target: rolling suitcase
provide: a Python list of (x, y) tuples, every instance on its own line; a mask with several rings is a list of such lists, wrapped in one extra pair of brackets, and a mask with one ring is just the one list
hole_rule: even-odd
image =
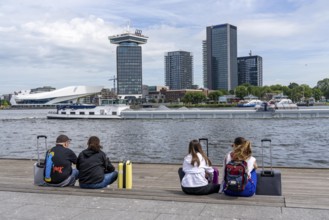
[(44, 178), (44, 173), (45, 163), (43, 159), (41, 160), (40, 158), (39, 139), (42, 139), (42, 137), (45, 141), (45, 148), (47, 151), (47, 136), (43, 135), (38, 135), (37, 138), (37, 161), (38, 162), (34, 163), (34, 185), (36, 185), (40, 186), (45, 185)]
[[(212, 179), (211, 183), (212, 182), (214, 184), (218, 184), (219, 174), (219, 170), (215, 167), (213, 166), (214, 171)], [(208, 138), (201, 138), (200, 137), (199, 142), (202, 146), (201, 142), (205, 141), (203, 142), (205, 142), (206, 150), (207, 157), (209, 157), (208, 154), (209, 154), (208, 149)]]
[[(257, 170), (257, 180), (256, 195), (275, 195), (280, 196), (282, 195), (281, 178), (281, 172), (278, 170), (273, 170), (272, 165), (272, 152), (271, 139), (262, 139), (261, 141), (262, 155), (262, 168), (261, 170)], [(264, 145), (267, 141), (269, 143), (270, 159), (270, 170), (264, 170)]]

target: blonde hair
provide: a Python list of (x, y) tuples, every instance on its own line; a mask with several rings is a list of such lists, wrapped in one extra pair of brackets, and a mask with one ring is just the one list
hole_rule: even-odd
[(251, 143), (251, 142), (241, 137), (239, 137), (235, 139), (233, 146), (233, 152), (232, 159), (235, 160), (242, 160), (244, 161), (250, 158), (252, 154)]

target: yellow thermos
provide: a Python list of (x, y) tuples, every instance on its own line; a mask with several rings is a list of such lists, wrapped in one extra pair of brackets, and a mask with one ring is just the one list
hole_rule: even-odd
[(125, 172), (126, 177), (125, 180), (126, 180), (125, 184), (125, 188), (128, 189), (132, 189), (132, 165), (131, 161), (127, 160), (125, 164), (126, 164), (125, 169), (126, 167)]
[(123, 163), (121, 160), (118, 165), (118, 180), (117, 178), (118, 182), (118, 189), (122, 189), (123, 187), (123, 174), (124, 176), (123, 169)]

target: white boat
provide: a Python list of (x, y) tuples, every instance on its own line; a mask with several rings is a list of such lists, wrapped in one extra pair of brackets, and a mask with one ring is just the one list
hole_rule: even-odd
[(259, 112), (262, 111), (273, 111), (271, 112), (275, 111), (275, 105), (273, 103), (264, 101), (264, 102), (261, 103), (256, 105), (255, 108), (255, 110)]
[(262, 101), (260, 100), (250, 100), (249, 102), (245, 103), (238, 104), (238, 107), (255, 107), (257, 105), (261, 105), (262, 103)]
[[(118, 104), (113, 102), (110, 104), (105, 104), (98, 106), (91, 107), (89, 106), (84, 107), (83, 105), (79, 105), (79, 108), (75, 107), (78, 105), (72, 105), (72, 107), (68, 106), (70, 105), (65, 105), (65, 106), (61, 108), (62, 107), (57, 108), (57, 111), (54, 111), (48, 112), (47, 117), (49, 119), (122, 119), (122, 117), (121, 112), (125, 110), (130, 108), (129, 105), (123, 104)], [(102, 100), (103, 102), (106, 100)]]
[(298, 109), (298, 107), (296, 103), (293, 103), (291, 99), (281, 99), (280, 101), (275, 103), (275, 109)]

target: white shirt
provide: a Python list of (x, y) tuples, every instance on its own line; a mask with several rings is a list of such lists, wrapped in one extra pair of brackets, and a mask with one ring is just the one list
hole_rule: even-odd
[(208, 185), (208, 181), (205, 176), (205, 173), (212, 173), (214, 172), (213, 168), (207, 165), (205, 160), (200, 153), (196, 153), (200, 161), (200, 166), (197, 166), (197, 163), (194, 164), (194, 167), (191, 163), (192, 157), (191, 153), (184, 158), (183, 166), (183, 170), (185, 173), (185, 175), (182, 180), (181, 185), (184, 187), (199, 187)]

